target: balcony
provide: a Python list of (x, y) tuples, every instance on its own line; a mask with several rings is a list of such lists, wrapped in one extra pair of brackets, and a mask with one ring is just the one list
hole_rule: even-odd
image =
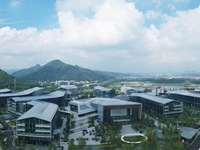
[(24, 133), (25, 129), (23, 128), (17, 128), (17, 131), (23, 131)]
[(36, 124), (35, 127), (38, 128), (36, 127), (47, 128), (51, 128), (51, 125), (43, 124)]
[(17, 124), (17, 126), (24, 126), (26, 125), (22, 123), (18, 123), (20, 124)]
[(49, 130), (36, 129), (35, 132), (44, 133), (49, 133), (49, 135), (51, 131)]

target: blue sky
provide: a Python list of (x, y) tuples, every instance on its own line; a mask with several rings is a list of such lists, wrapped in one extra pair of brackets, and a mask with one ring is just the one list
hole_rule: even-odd
[(29, 27), (36, 27), (39, 29), (46, 29), (53, 28), (58, 26), (57, 14), (55, 6), (55, 0), (47, 0), (49, 1), (41, 0), (0, 0), (0, 27), (7, 26), (18, 29), (21, 29)]
[(54, 59), (59, 59), (68, 64), (78, 65), (84, 67), (97, 70), (129, 72), (160, 72), (175, 71), (179, 72), (183, 71), (192, 70), (198, 71), (198, 67), (200, 62), (200, 54), (199, 50), (200, 44), (199, 34), (200, 18), (200, 0), (75, 0), (4, 0), (0, 0), (0, 58), (2, 61), (0, 69), (27, 68), (38, 63), (42, 65)]

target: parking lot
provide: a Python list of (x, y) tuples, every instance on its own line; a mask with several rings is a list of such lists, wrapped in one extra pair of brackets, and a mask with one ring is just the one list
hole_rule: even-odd
[(92, 127), (85, 129), (85, 130), (70, 134), (69, 136), (69, 140), (74, 140), (74, 144), (77, 145), (78, 145), (78, 139), (79, 137), (83, 137), (86, 141), (86, 145), (100, 145), (100, 136), (99, 138), (98, 136), (99, 140), (97, 141), (95, 141), (95, 131), (94, 127)]

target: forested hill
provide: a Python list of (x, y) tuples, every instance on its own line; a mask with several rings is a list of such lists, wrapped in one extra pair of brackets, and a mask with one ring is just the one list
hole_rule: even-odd
[(32, 73), (40, 69), (42, 67), (38, 64), (34, 66), (26, 69), (22, 69), (13, 73), (12, 72), (12, 76), (16, 77), (20, 77), (19, 78), (31, 73)]
[(12, 76), (11, 76), (2, 70), (0, 68), (0, 89), (8, 88), (12, 90), (22, 90), (36, 86), (36, 83), (26, 81), (16, 78), (15, 78)]
[(113, 77), (111, 77), (104, 75), (96, 73), (96, 72), (89, 69), (84, 68), (77, 66), (66, 64), (59, 60), (54, 60), (39, 68), (39, 69), (35, 71), (20, 77), (20, 78), (28, 80), (39, 81), (48, 81), (63, 80), (67, 80), (88, 81), (92, 81), (96, 80), (101, 81), (105, 81), (111, 79), (113, 79)]

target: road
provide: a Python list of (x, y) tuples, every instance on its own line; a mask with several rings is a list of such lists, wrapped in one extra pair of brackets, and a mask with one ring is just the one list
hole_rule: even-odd
[(200, 135), (198, 135), (198, 136), (194, 141), (189, 148), (189, 150), (199, 150), (200, 148)]
[(15, 147), (13, 144), (14, 136), (14, 132), (11, 126), (7, 124), (5, 134), (7, 137), (7, 143), (6, 141), (7, 145), (6, 144), (7, 148), (7, 149), (12, 150), (19, 150), (19, 148)]

